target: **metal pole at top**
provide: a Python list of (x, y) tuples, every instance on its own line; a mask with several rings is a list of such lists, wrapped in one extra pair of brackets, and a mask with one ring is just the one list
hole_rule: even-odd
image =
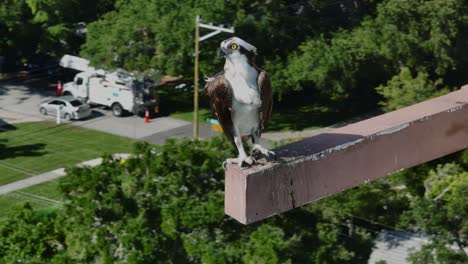
[(199, 58), (199, 26), (200, 18), (197, 14), (196, 18), (195, 29), (195, 49), (194, 82), (194, 118), (193, 137), (194, 139), (198, 139), (199, 131), (198, 116), (199, 118), (198, 105), (198, 96), (199, 74), (198, 70)]

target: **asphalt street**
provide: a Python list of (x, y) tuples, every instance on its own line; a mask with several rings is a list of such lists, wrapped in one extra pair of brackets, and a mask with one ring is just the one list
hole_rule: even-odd
[[(117, 135), (128, 137), (145, 141), (152, 144), (163, 144), (169, 138), (191, 138), (193, 135), (193, 123), (168, 117), (157, 117), (150, 120), (150, 123), (145, 123), (143, 118), (133, 115), (129, 115), (122, 117), (114, 117), (110, 111), (100, 107), (93, 107), (92, 116), (84, 120), (74, 121), (70, 122), (74, 125), (80, 126)], [(39, 105), (45, 101), (56, 97), (56, 92), (54, 87), (49, 87), (45, 84), (41, 85), (37, 83), (31, 84), (18, 84), (0, 81), (0, 126), (9, 123), (31, 122), (45, 120), (55, 120), (54, 116), (44, 116), (39, 113)], [(263, 133), (261, 143), (267, 147), (271, 147), (271, 142), (286, 139), (294, 138), (299, 139), (320, 133), (327, 132), (320, 130), (313, 130), (309, 131)], [(214, 131), (210, 125), (200, 123), (199, 134), (200, 138), (207, 139), (219, 135), (219, 132)]]
[[(151, 119), (149, 123), (145, 123), (143, 118), (133, 115), (129, 115), (122, 117), (114, 117), (110, 111), (100, 107), (93, 107), (93, 115), (85, 120), (75, 121), (71, 124), (118, 135), (143, 140), (153, 144), (163, 144), (167, 138), (193, 137), (193, 127), (192, 123), (168, 117), (158, 117)], [(38, 84), (32, 85), (23, 85), (0, 82), (0, 125), (7, 123), (27, 122), (45, 120), (55, 120), (54, 116), (44, 116), (39, 113), (39, 105), (46, 100), (56, 97), (54, 88), (46, 87), (38, 87)], [(201, 124), (200, 129), (200, 138), (209, 138), (218, 134), (218, 132), (212, 131), (210, 126)]]

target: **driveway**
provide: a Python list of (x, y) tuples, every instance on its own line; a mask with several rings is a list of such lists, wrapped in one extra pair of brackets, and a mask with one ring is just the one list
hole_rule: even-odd
[(145, 123), (145, 119), (137, 116), (114, 117), (110, 111), (95, 107), (93, 110), (93, 117), (82, 121), (74, 121), (73, 123), (80, 126), (97, 130), (131, 138), (139, 139), (170, 130), (190, 124), (189, 122), (184, 121), (167, 117), (162, 117), (151, 119), (149, 123)]
[[(79, 121), (73, 121), (71, 124), (126, 137), (142, 140), (152, 144), (163, 144), (169, 138), (178, 138), (187, 137), (191, 138), (193, 134), (193, 126), (191, 122), (184, 121), (168, 117), (160, 117), (151, 119), (149, 123), (145, 123), (143, 118), (131, 115), (122, 117), (114, 117), (111, 112), (100, 107), (93, 107), (93, 113), (91, 117), (85, 120)], [(37, 84), (33, 86), (29, 85), (2, 84), (0, 81), (0, 125), (7, 123), (29, 122), (45, 120), (55, 120), (55, 117), (40, 115), (38, 111), (40, 103), (46, 100), (56, 97), (55, 92), (55, 88), (50, 88), (45, 85), (39, 87)], [(271, 147), (271, 142), (290, 139), (299, 139), (316, 135), (321, 133), (328, 132), (332, 128), (323, 128), (325, 129), (299, 131), (295, 132), (268, 132), (263, 134), (261, 143), (267, 147)], [(208, 125), (200, 123), (199, 134), (201, 138), (210, 138), (218, 135), (219, 133), (215, 131)]]
[(44, 120), (42, 118), (33, 116), (11, 111), (5, 110), (0, 106), (0, 127), (5, 125), (7, 124), (11, 124), (27, 122), (35, 122)]
[[(184, 121), (167, 117), (160, 117), (151, 119), (149, 123), (145, 123), (143, 118), (133, 115), (122, 117), (114, 117), (111, 112), (100, 107), (93, 107), (93, 113), (91, 117), (81, 121), (73, 121), (72, 124), (117, 135), (144, 140), (154, 144), (160, 144), (164, 143), (165, 139), (171, 137), (192, 137), (191, 123)], [(55, 97), (55, 87), (47, 87), (47, 83), (19, 84), (0, 82), (0, 125), (7, 123), (17, 122), (26, 122), (46, 120), (55, 120), (55, 117), (41, 115), (38, 111), (40, 104), (44, 101)]]
[(54, 91), (50, 89), (46, 89), (42, 90), (36, 89), (30, 87), (19, 85), (12, 85), (0, 83), (0, 106), (3, 110), (8, 111), (14, 113), (37, 117), (43, 119), (38, 112), (39, 106), (42, 102), (55, 96)]

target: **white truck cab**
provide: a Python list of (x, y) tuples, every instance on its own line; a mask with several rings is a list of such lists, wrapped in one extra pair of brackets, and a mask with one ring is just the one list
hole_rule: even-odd
[(63, 95), (71, 95), (80, 98), (88, 103), (110, 107), (115, 116), (122, 116), (125, 111), (137, 114), (142, 114), (147, 108), (151, 112), (157, 112), (157, 101), (154, 95), (154, 87), (153, 83), (143, 78), (137, 78), (132, 74), (122, 69), (118, 69), (112, 72), (108, 72), (101, 70), (97, 70), (89, 66), (89, 61), (85, 60), (81, 58), (68, 55), (64, 55), (60, 63), (62, 66), (79, 70), (85, 70), (75, 75), (73, 82), (65, 83), (63, 87)]

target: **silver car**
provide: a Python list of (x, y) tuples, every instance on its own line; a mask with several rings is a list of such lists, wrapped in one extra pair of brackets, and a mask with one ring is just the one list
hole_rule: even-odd
[(89, 105), (72, 96), (63, 96), (58, 98), (47, 101), (41, 104), (39, 110), (41, 114), (46, 115), (50, 115), (57, 116), (57, 109), (60, 108), (60, 114), (64, 119), (68, 121), (74, 119), (82, 119), (87, 117), (91, 115), (91, 109)]

